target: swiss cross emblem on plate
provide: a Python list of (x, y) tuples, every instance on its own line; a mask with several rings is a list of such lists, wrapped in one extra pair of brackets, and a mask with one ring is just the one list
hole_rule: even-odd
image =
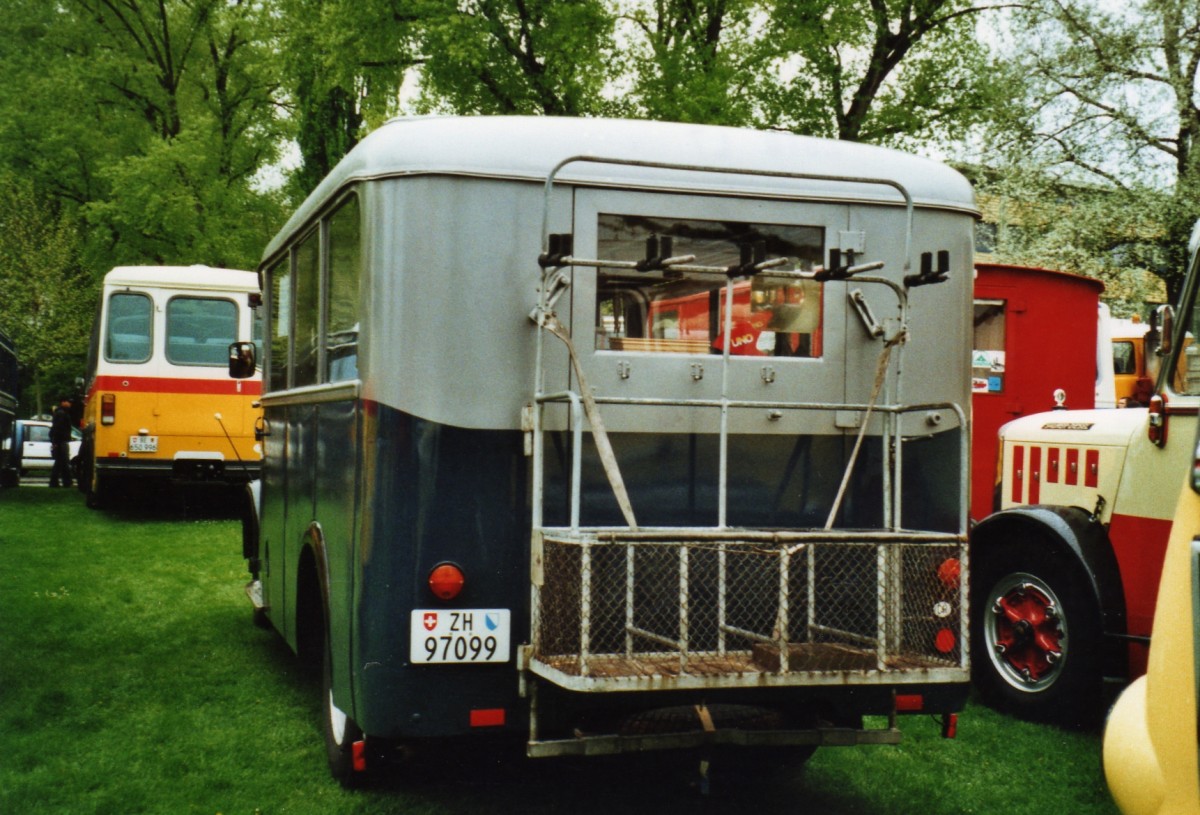
[(438, 616), (436, 612), (429, 612), (423, 615), (423, 624), (426, 630), (433, 631), (437, 625), (437, 618)]

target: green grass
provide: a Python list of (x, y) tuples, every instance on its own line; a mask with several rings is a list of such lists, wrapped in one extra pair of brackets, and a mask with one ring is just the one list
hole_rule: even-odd
[(679, 758), (661, 756), (563, 762), (516, 760), (467, 763), (449, 755), (414, 764), (392, 779), (358, 792), (343, 791), (327, 774), (317, 721), (316, 689), (274, 633), (254, 628), (242, 589), (245, 579), (238, 522), (157, 500), (152, 510), (87, 511), (76, 492), (26, 486), (0, 493), (0, 812), (20, 815), (83, 813), (195, 813), (237, 815), (288, 813), (622, 813), (764, 812), (923, 815), (1015, 812), (1026, 808), (1077, 815), (1115, 813), (1100, 774), (1100, 736), (1019, 722), (974, 704), (961, 715), (958, 739), (942, 740), (936, 723), (926, 718), (901, 719), (906, 741), (897, 747), (823, 748), (802, 771), (727, 785), (701, 800)]

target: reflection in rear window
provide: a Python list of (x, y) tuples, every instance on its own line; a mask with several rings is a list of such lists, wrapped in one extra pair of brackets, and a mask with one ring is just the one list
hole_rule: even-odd
[[(668, 270), (644, 271), (603, 269), (598, 274), (595, 333), (597, 350), (670, 352), (699, 354), (722, 353), (725, 345), (725, 274), (685, 276)], [(598, 254), (606, 260), (635, 261), (644, 258), (649, 241), (671, 240), (673, 256), (694, 256), (696, 265), (725, 268), (743, 261), (744, 252), (760, 244), (767, 259), (787, 258), (779, 270), (812, 271), (822, 260), (824, 229), (815, 226), (783, 225), (600, 214), (598, 226)], [(730, 354), (757, 356), (820, 357), (822, 353), (822, 285), (817, 281), (772, 277), (767, 271), (734, 284)]]

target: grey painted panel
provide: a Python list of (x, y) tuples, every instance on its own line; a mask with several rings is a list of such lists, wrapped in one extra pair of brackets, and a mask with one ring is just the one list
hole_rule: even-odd
[[(397, 123), (330, 179), (373, 178), (357, 185), (364, 212), (363, 331), (360, 340), (363, 397), (426, 419), (476, 429), (516, 429), (536, 383), (536, 329), (528, 317), (537, 302), (545, 185), (534, 182), (531, 167), (550, 172), (554, 144), (562, 155), (620, 146), (625, 154), (679, 161), (708, 161), (786, 169), (892, 175), (924, 191), (925, 199), (956, 202), (957, 210), (916, 208), (912, 255), (949, 248), (954, 266), (950, 282), (912, 290), (913, 330), (903, 354), (904, 380), (899, 401), (967, 402), (966, 377), (955, 374), (967, 360), (971, 282), (972, 194), (962, 177), (944, 166), (889, 151), (718, 128), (677, 129), (655, 123), (436, 119)], [(574, 232), (578, 255), (594, 250), (598, 212), (645, 212), (672, 216), (820, 226), (826, 230), (825, 249), (841, 245), (843, 230), (865, 233), (862, 261), (884, 260), (882, 275), (897, 282), (905, 275), (905, 215), (902, 206), (827, 201), (833, 188), (898, 203), (894, 189), (758, 178), (754, 183), (785, 196), (815, 194), (818, 201), (729, 196), (742, 178), (720, 176), (724, 196), (681, 195), (675, 191), (555, 188), (549, 212), (551, 232)], [(825, 283), (824, 352), (820, 359), (787, 359), (773, 364), (774, 382), (764, 381), (762, 361), (734, 360), (730, 396), (768, 400), (867, 402), (882, 344), (867, 335), (848, 303), (849, 292), (861, 287), (881, 320), (896, 314), (895, 297), (886, 288), (852, 283)], [(574, 289), (558, 302), (558, 315), (573, 331), (598, 396), (629, 395), (629, 383), (646, 382), (656, 396), (708, 396), (721, 375), (718, 355), (705, 357), (706, 379), (697, 382), (689, 355), (643, 354), (628, 358), (635, 377), (621, 381), (615, 354), (592, 349), (595, 271), (576, 268)], [(388, 177), (383, 165), (405, 161), (424, 173), (435, 170), (433, 135), (445, 137), (441, 147), (460, 145), (460, 163), (444, 165), (456, 175), (416, 174)], [(569, 362), (561, 343), (547, 336), (544, 392), (554, 393), (569, 386)], [(711, 421), (682, 408), (652, 421), (685, 430), (708, 431)], [(608, 411), (612, 430), (641, 430), (640, 409)], [(646, 169), (622, 168), (607, 181), (638, 186)], [(815, 413), (805, 432), (838, 432), (827, 417)], [(551, 409), (546, 427), (565, 427), (565, 410)], [(687, 137), (667, 151), (660, 141), (670, 135)], [(504, 160), (500, 143), (525, 146)], [(496, 143), (474, 144), (474, 154), (462, 145), (487, 135)], [(789, 143), (802, 155), (767, 148)], [(491, 176), (483, 174), (484, 158), (496, 162)]]
[[(537, 300), (542, 188), (496, 180), (422, 176), (371, 182), (362, 193), (374, 220), (369, 224), (361, 366), (364, 373), (364, 396), (419, 417), (469, 428), (516, 429), (535, 382), (536, 329), (528, 316)], [(914, 220), (914, 253), (950, 249), (953, 268), (948, 282), (911, 290), (910, 339), (903, 350), (900, 402), (968, 402), (966, 371), (971, 290), (971, 217), (964, 214), (918, 210)], [(769, 384), (763, 380), (764, 357), (732, 360), (730, 395), (742, 399), (865, 403), (869, 400), (883, 343), (868, 335), (849, 303), (849, 292), (862, 288), (877, 317), (896, 330), (897, 297), (886, 287), (853, 281), (824, 284), (824, 353), (820, 359), (768, 359), (776, 378)], [(904, 274), (904, 211), (889, 207), (777, 202), (610, 190), (581, 192), (574, 225), (579, 255), (594, 250), (597, 212), (647, 212), (823, 226), (829, 248), (846, 226), (866, 234), (864, 260), (884, 260), (881, 276), (899, 282)], [(597, 396), (719, 398), (721, 360), (718, 355), (628, 354), (593, 349), (595, 271), (575, 268), (573, 289), (558, 302), (559, 315), (570, 326)], [(570, 366), (561, 342), (547, 337), (547, 393), (566, 387)], [(681, 409), (653, 414), (653, 426), (711, 432), (712, 420)], [(612, 430), (645, 429), (642, 409), (605, 409)], [(552, 209), (553, 229), (571, 229), (571, 192), (561, 189)], [(830, 415), (812, 414), (805, 432), (835, 432)], [(693, 379), (693, 364), (705, 365), (705, 379)], [(627, 362), (630, 378), (622, 379), (617, 364)], [(798, 432), (781, 422), (776, 433)]]
[[(519, 428), (521, 406), (529, 400), (534, 388), (535, 327), (528, 316), (537, 302), (542, 190), (535, 186), (474, 179), (421, 177), (368, 184), (377, 216), (369, 228), (366, 317), (361, 343), (364, 396), (420, 417), (470, 428)], [(565, 353), (553, 348), (561, 362), (557, 369), (566, 371)]]
[[(288, 222), (265, 252), (267, 258), (320, 211), (334, 192), (355, 181), (407, 174), (455, 174), (543, 181), (558, 163), (572, 156), (586, 155), (650, 162), (727, 167), (781, 173), (800, 173), (894, 179), (906, 187), (918, 204), (975, 212), (974, 195), (964, 177), (940, 162), (874, 146), (809, 138), (785, 133), (664, 122), (542, 117), (430, 117), (396, 119), (373, 132), (341, 161)], [(563, 170), (562, 179), (581, 184), (626, 187), (640, 185), (684, 189), (814, 197), (842, 200), (900, 202), (899, 194), (883, 186), (838, 184), (825, 181), (789, 182), (771, 178), (675, 172), (591, 164), (574, 164)]]

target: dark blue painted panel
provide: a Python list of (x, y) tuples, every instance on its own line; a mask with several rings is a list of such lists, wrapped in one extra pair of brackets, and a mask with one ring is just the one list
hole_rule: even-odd
[[(453, 735), (467, 730), (470, 708), (506, 708), (510, 729), (527, 728), (513, 665), (409, 666), (409, 619), (413, 608), (511, 608), (514, 648), (528, 639), (530, 506), (528, 462), (518, 432), (468, 430), (431, 422), (370, 404), (363, 429), (364, 468), (362, 532), (358, 548), (360, 578), (353, 604), (357, 645), (353, 667), (356, 718), (368, 733), (392, 738)], [(823, 526), (852, 440), (826, 437), (792, 439), (763, 435), (730, 440), (730, 524), (775, 527)], [(711, 524), (716, 520), (716, 439), (680, 434), (616, 434), (612, 440), (642, 525)], [(949, 433), (905, 448), (907, 526), (949, 530), (957, 527), (957, 440)], [(840, 526), (877, 527), (881, 516), (879, 450), (878, 444), (864, 446)], [(565, 436), (547, 443), (547, 525), (565, 523), (567, 510), (563, 473), (569, 471)], [(584, 523), (621, 524), (601, 469), (589, 449), (585, 470)], [(467, 575), (463, 595), (448, 604), (435, 599), (425, 583), (430, 570), (443, 560), (457, 563)]]

